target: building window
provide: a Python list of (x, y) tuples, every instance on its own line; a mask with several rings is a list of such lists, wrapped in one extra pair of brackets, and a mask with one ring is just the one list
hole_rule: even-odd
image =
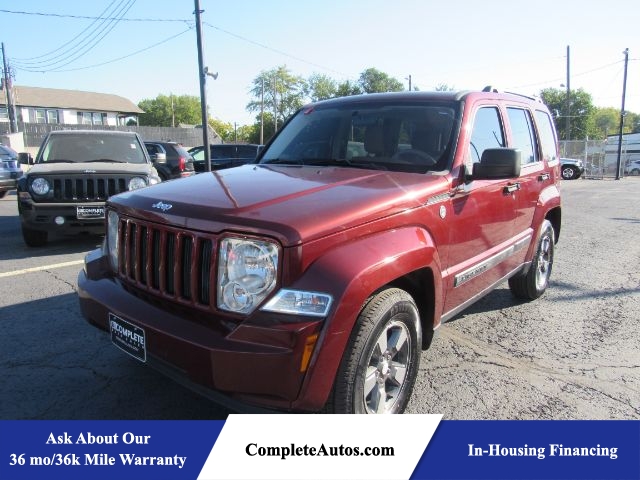
[(56, 110), (48, 110), (46, 111), (47, 123), (50, 124), (57, 124), (59, 123), (58, 116), (58, 111)]
[(85, 125), (107, 125), (107, 114), (99, 112), (77, 112), (77, 123)]
[(7, 120), (9, 119), (8, 115), (8, 111), (7, 108), (0, 108), (0, 120)]
[(35, 112), (35, 119), (36, 123), (42, 123), (42, 124), (46, 123), (46, 114), (44, 109), (36, 109)]

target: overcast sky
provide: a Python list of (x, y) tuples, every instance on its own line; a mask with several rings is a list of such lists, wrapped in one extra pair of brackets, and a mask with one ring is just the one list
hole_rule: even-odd
[[(205, 64), (220, 76), (206, 83), (211, 115), (227, 122), (252, 123), (253, 116), (246, 111), (251, 83), (260, 72), (285, 64), (293, 74), (307, 77), (314, 72), (326, 74), (337, 80), (356, 80), (363, 70), (374, 66), (408, 85), (408, 76), (420, 90), (430, 90), (442, 82), (458, 89), (480, 89), (489, 84), (505, 90), (534, 94), (547, 87), (561, 88), (566, 82), (566, 47), (570, 46), (570, 88), (582, 88), (592, 95), (596, 106), (621, 107), (625, 48), (629, 49), (626, 109), (640, 114), (640, 0), (613, 0), (606, 2), (590, 0), (483, 1), (377, 0), (253, 0), (201, 0)], [(0, 36), (17, 85), (58, 88), (118, 94), (135, 102), (161, 94), (199, 95), (194, 0), (58, 0), (0, 0)], [(95, 20), (96, 16), (120, 20)]]

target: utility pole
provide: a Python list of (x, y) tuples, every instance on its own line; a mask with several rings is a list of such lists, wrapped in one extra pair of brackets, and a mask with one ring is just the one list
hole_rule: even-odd
[(207, 172), (211, 172), (211, 156), (208, 135), (208, 119), (206, 93), (206, 73), (203, 58), (203, 49), (201, 19), (200, 15), (202, 12), (199, 0), (194, 0), (195, 8), (197, 41), (198, 59), (198, 67), (200, 87), (200, 93), (203, 139), (205, 162), (205, 168)]
[(10, 124), (10, 133), (17, 133), (17, 126), (16, 122), (14, 104), (12, 96), (12, 88), (10, 76), (7, 64), (4, 44), (2, 41), (2, 51), (4, 71), (4, 85), (6, 94), (7, 108)]
[(621, 166), (621, 154), (623, 131), (625, 112), (626, 83), (627, 81), (628, 55), (630, 49), (626, 48), (623, 53), (625, 56), (624, 70), (623, 81), (622, 102), (620, 116), (619, 133), (618, 146), (617, 157), (617, 161), (616, 180), (620, 180)]
[(565, 136), (565, 140), (569, 141), (571, 136), (570, 133), (571, 106), (570, 91), (570, 46), (566, 46), (566, 98), (565, 129), (566, 131)]
[(260, 145), (264, 144), (264, 76), (262, 76), (261, 87), (261, 103), (260, 124)]
[(274, 76), (274, 136), (277, 129), (277, 78), (278, 77)]
[(412, 76), (410, 75), (407, 77), (408, 81), (408, 91), (411, 92), (412, 90)]

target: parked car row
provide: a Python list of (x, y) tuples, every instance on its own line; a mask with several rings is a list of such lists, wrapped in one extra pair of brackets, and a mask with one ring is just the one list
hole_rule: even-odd
[(15, 189), (18, 180), (23, 174), (19, 164), (17, 152), (10, 147), (0, 144), (0, 198), (4, 197), (8, 191)]
[[(254, 162), (263, 145), (255, 144), (210, 144), (211, 171), (234, 167)], [(195, 168), (196, 172), (200, 173), (206, 171), (205, 156), (204, 146), (199, 146), (189, 149), (189, 153), (193, 156)]]

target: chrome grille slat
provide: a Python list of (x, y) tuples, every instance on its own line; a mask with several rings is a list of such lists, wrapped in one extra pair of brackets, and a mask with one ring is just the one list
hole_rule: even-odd
[(120, 224), (121, 240), (120, 264), (118, 274), (123, 281), (135, 287), (157, 296), (204, 309), (213, 309), (212, 276), (214, 270), (216, 241), (214, 236), (193, 232), (188, 232), (143, 221), (123, 217)]

